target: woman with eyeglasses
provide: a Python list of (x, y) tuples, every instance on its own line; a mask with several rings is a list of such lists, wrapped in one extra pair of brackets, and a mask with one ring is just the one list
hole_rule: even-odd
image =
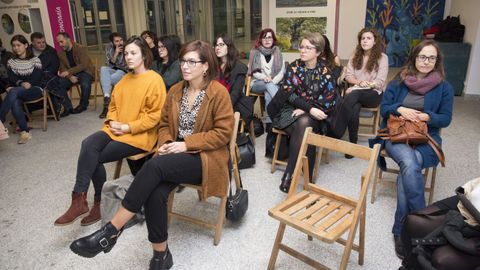
[[(357, 46), (347, 65), (347, 71), (345, 79), (352, 86), (345, 90), (343, 102), (337, 113), (335, 123), (331, 125), (333, 136), (337, 138), (342, 138), (348, 126), (349, 137), (349, 141), (356, 144), (358, 140), (359, 120), (360, 111), (362, 107), (373, 108), (377, 107), (382, 100), (383, 94), (388, 73), (388, 56), (382, 52), (383, 43), (382, 38), (375, 28), (364, 28), (357, 34)], [(345, 158), (353, 158), (353, 156), (345, 154)]]
[[(264, 93), (265, 97), (265, 109), (277, 92), (281, 81), (285, 72), (285, 66), (283, 62), (283, 57), (279, 47), (277, 45), (277, 39), (273, 30), (267, 27), (260, 32), (254, 46), (250, 52), (249, 59), (248, 74), (252, 76), (251, 85), (251, 91), (255, 93)], [(275, 138), (271, 131), (272, 123), (271, 117), (267, 115), (265, 119), (267, 135), (265, 156), (273, 156), (273, 150), (268, 142)]]
[(152, 244), (153, 256), (150, 262), (150, 269), (170, 269), (174, 263), (167, 242), (168, 237), (167, 224), (167, 200), (170, 192), (180, 184), (189, 184), (202, 185), (204, 191), (203, 198), (225, 195), (228, 188), (229, 171), (228, 167), (229, 153), (227, 146), (233, 131), (234, 117), (229, 95), (224, 86), (215, 80), (218, 74), (218, 65), (217, 58), (210, 44), (196, 40), (185, 44), (180, 51), (179, 60), (184, 80), (173, 86), (168, 93), (166, 103), (162, 110), (160, 123), (157, 155), (147, 162), (137, 174), (126, 194), (118, 211), (110, 222), (92, 234), (74, 241), (70, 246), (73, 252), (85, 257), (93, 257), (102, 252), (109, 252), (115, 244), (125, 225), (144, 206), (149, 240)]
[[(82, 216), (81, 226), (93, 224), (101, 219), (100, 206), (102, 189), (106, 179), (106, 173), (104, 163), (120, 160), (127, 157), (145, 152), (149, 152), (153, 150), (157, 142), (160, 113), (166, 98), (166, 90), (162, 78), (155, 72), (147, 68), (153, 63), (151, 52), (144, 40), (139, 37), (131, 37), (124, 46), (124, 57), (130, 71), (116, 84), (112, 93), (107, 115), (102, 129), (92, 134), (82, 141), (77, 167), (76, 179), (71, 197), (71, 204), (67, 211), (55, 221), (54, 226), (62, 226), (70, 224)], [(87, 193), (91, 180), (94, 187), (94, 203), (90, 211), (87, 202)]]
[[(324, 50), (325, 42), (321, 34), (317, 33), (308, 33), (301, 39), (300, 48), (300, 58), (291, 63), (287, 68), (284, 82), (280, 91), (284, 91), (288, 98), (281, 108), (279, 113), (273, 118), (273, 127), (285, 131), (289, 137), (289, 152), (287, 166), (282, 178), (280, 186), (280, 190), (287, 193), (289, 190), (298, 155), (305, 130), (308, 127), (312, 127), (314, 132), (326, 134), (326, 126), (324, 122), (327, 118), (329, 113), (333, 111), (335, 107), (337, 98), (336, 85), (337, 78), (334, 76), (329, 63), (322, 59), (321, 54)], [(315, 147), (309, 147), (307, 153), (309, 164), (310, 175), (312, 175), (315, 158)]]
[[(438, 46), (434, 40), (424, 40), (413, 48), (405, 65), (396, 77), (388, 86), (384, 94), (380, 107), (382, 119), (381, 128), (385, 128), (389, 115), (396, 115), (415, 122), (422, 121), (427, 123), (429, 135), (441, 145), (440, 129), (448, 126), (452, 120), (453, 92), (452, 86), (446, 81), (443, 65), (443, 59)], [(396, 254), (400, 257), (404, 257), (400, 237), (403, 218), (411, 212), (425, 207), (424, 184), (422, 169), (438, 165), (439, 160), (431, 146), (427, 143), (421, 144), (414, 147), (403, 143), (393, 143), (389, 140), (382, 140), (378, 137), (370, 141), (370, 144), (381, 143), (390, 157), (397, 163), (400, 169), (397, 179), (397, 204), (392, 232), (394, 237)], [(382, 157), (379, 164), (381, 168), (385, 168), (385, 161)]]
[(180, 67), (178, 57), (179, 52), (181, 47), (181, 43), (179, 37), (175, 35), (167, 35), (159, 38), (158, 45), (158, 52), (161, 60), (155, 60), (153, 64), (152, 69), (161, 75), (163, 79), (166, 86), (167, 92), (170, 88), (170, 87), (178, 82), (182, 79), (181, 76)]
[(8, 112), (11, 111), (13, 116), (18, 124), (20, 132), (17, 144), (26, 144), (32, 137), (29, 130), (23, 107), (23, 102), (34, 100), (40, 98), (43, 94), (43, 89), (40, 87), (42, 74), (42, 65), (40, 59), (33, 55), (29, 47), (28, 40), (22, 35), (16, 35), (12, 37), (10, 44), (11, 44), (14, 57), (8, 60), (7, 65), (7, 73), (10, 86), (5, 89), (7, 93), (4, 100), (0, 106), (0, 121), (4, 123)]
[(231, 100), (234, 110), (240, 112), (242, 119), (245, 121), (247, 128), (253, 115), (253, 104), (251, 100), (244, 95), (245, 78), (248, 70), (247, 66), (238, 60), (238, 52), (231, 38), (225, 34), (221, 33), (217, 37), (213, 43), (216, 55), (220, 65), (218, 80), (221, 84), (225, 86), (230, 95)]
[(153, 32), (148, 30), (146, 30), (142, 32), (140, 36), (144, 39), (151, 51), (153, 56), (153, 60), (157, 61), (161, 60), (160, 59), (159, 51), (157, 47), (158, 41), (157, 35)]

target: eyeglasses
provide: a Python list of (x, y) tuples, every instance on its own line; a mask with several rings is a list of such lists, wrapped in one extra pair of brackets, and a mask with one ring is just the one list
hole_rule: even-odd
[(428, 62), (431, 63), (435, 63), (437, 59), (437, 56), (430, 56), (428, 57), (424, 55), (419, 55), (416, 57), (418, 61), (425, 62), (428, 58)]
[(159, 45), (158, 48), (160, 50), (166, 49), (167, 48), (163, 45)]
[(223, 48), (223, 47), (227, 45), (224, 43), (218, 43), (213, 47)]
[(313, 46), (300, 46), (299, 49), (302, 50), (311, 51), (315, 49), (317, 47)]
[(265, 41), (273, 40), (273, 37), (271, 36), (265, 36), (267, 37), (263, 37), (262, 40), (267, 40)]
[(205, 61), (198, 60), (198, 61), (190, 59), (186, 60), (183, 59), (179, 60), (180, 66), (184, 66), (185, 63), (187, 63), (187, 66), (191, 68), (195, 67), (197, 63), (204, 63)]

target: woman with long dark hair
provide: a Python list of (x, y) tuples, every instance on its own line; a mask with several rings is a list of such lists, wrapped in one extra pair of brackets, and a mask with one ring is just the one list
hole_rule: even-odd
[[(55, 221), (54, 226), (62, 226), (70, 224), (88, 212), (90, 213), (80, 221), (82, 226), (93, 224), (101, 219), (100, 208), (101, 192), (106, 179), (106, 172), (103, 164), (141, 153), (153, 151), (158, 137), (158, 127), (162, 109), (166, 96), (165, 86), (160, 76), (148, 68), (153, 60), (151, 52), (144, 40), (139, 37), (132, 37), (125, 44), (124, 51), (125, 59), (130, 70), (114, 87), (107, 115), (102, 129), (94, 133), (83, 140), (78, 160), (76, 179), (71, 198), (71, 203), (69, 209)], [(94, 185), (94, 206), (89, 210), (87, 199), (87, 192), (91, 181)]]
[(20, 135), (18, 140), (18, 144), (24, 144), (32, 138), (27, 123), (23, 109), (23, 102), (38, 99), (43, 95), (43, 90), (39, 85), (41, 84), (42, 68), (40, 59), (33, 55), (29, 47), (28, 40), (22, 35), (14, 35), (10, 41), (14, 55), (7, 63), (7, 72), (10, 87), (6, 88), (7, 94), (0, 107), (0, 118), (1, 122), (5, 122), (7, 113), (11, 111), (17, 123), (20, 130)]
[(157, 45), (160, 60), (155, 60), (153, 64), (152, 69), (161, 75), (163, 79), (166, 86), (167, 93), (171, 86), (175, 84), (181, 80), (181, 74), (179, 62), (178, 57), (181, 46), (181, 43), (179, 37), (175, 35), (167, 35), (159, 38)]
[(242, 118), (247, 124), (247, 128), (253, 114), (253, 104), (251, 100), (244, 95), (245, 78), (248, 70), (247, 66), (238, 60), (238, 52), (231, 38), (225, 34), (222, 33), (216, 36), (214, 43), (215, 52), (220, 65), (219, 72), (218, 81), (224, 85), (230, 94), (230, 96), (234, 110), (240, 112)]
[[(348, 126), (349, 137), (349, 141), (356, 144), (358, 140), (359, 120), (360, 111), (362, 107), (373, 108), (377, 107), (382, 100), (383, 94), (388, 73), (388, 59), (387, 55), (383, 53), (383, 47), (382, 38), (375, 28), (364, 28), (358, 33), (357, 38), (358, 42), (354, 53), (347, 64), (347, 71), (345, 79), (351, 86), (345, 92), (344, 100), (341, 107), (339, 108), (337, 117), (335, 123), (332, 127), (333, 136), (338, 138), (342, 137)], [(349, 155), (345, 155), (346, 158), (353, 158)]]

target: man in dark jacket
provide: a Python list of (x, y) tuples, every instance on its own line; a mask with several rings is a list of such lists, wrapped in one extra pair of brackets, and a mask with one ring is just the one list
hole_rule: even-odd
[[(12, 58), (13, 54), (5, 49), (2, 45), (3, 45), (1, 39), (0, 40), (0, 95), (5, 92), (8, 85), (7, 64), (8, 60)], [(0, 100), (0, 105), (1, 103), (1, 98)]]
[(79, 44), (72, 41), (68, 33), (61, 32), (57, 34), (56, 39), (62, 49), (58, 54), (60, 62), (59, 75), (62, 79), (61, 80), (64, 85), (67, 92), (73, 84), (80, 84), (81, 91), (80, 104), (74, 109), (72, 109), (71, 102), (67, 97), (64, 106), (65, 112), (64, 110), (63, 117), (71, 113), (80, 113), (86, 110), (88, 106), (92, 83), (94, 79), (94, 67), (92, 61), (88, 55), (87, 48)]
[(42, 66), (42, 76), (41, 87), (48, 89), (57, 114), (61, 111), (61, 105), (65, 97), (65, 91), (60, 87), (58, 83), (59, 77), (57, 76), (60, 65), (56, 50), (52, 47), (50, 45), (46, 44), (45, 37), (42, 33), (38, 32), (33, 32), (30, 37), (31, 43), (31, 48), (32, 54), (36, 56), (41, 60)]

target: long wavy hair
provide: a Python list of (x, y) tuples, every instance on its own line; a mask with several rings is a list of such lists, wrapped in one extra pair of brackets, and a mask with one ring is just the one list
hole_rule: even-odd
[(443, 56), (437, 43), (433, 40), (423, 40), (412, 49), (409, 55), (406, 63), (401, 70), (395, 77), (398, 78), (403, 82), (407, 75), (411, 75), (415, 76), (419, 72), (416, 67), (416, 58), (424, 47), (428, 46), (432, 46), (436, 49), (437, 53), (437, 59), (434, 67), (432, 71), (437, 71), (444, 80), (445, 78), (445, 74), (443, 62)]
[(378, 62), (382, 55), (383, 49), (383, 44), (381, 36), (376, 29), (372, 28), (364, 28), (358, 33), (357, 38), (358, 41), (352, 61), (355, 69), (360, 70), (363, 65), (363, 57), (365, 53), (361, 46), (361, 39), (363, 34), (369, 32), (373, 34), (375, 43), (371, 49), (367, 64), (366, 65), (366, 69), (368, 72), (377, 71), (379, 67)]
[[(223, 71), (223, 75), (225, 79), (228, 79), (231, 71), (234, 67), (238, 58), (238, 51), (235, 46), (232, 39), (227, 35), (225, 33), (221, 33), (219, 34), (218, 34), (213, 43), (215, 47), (216, 46), (219, 38), (222, 38), (223, 42), (227, 47), (227, 61), (225, 66), (225, 70)], [(217, 57), (219, 62), (220, 63), (221, 63), (221, 59)]]

